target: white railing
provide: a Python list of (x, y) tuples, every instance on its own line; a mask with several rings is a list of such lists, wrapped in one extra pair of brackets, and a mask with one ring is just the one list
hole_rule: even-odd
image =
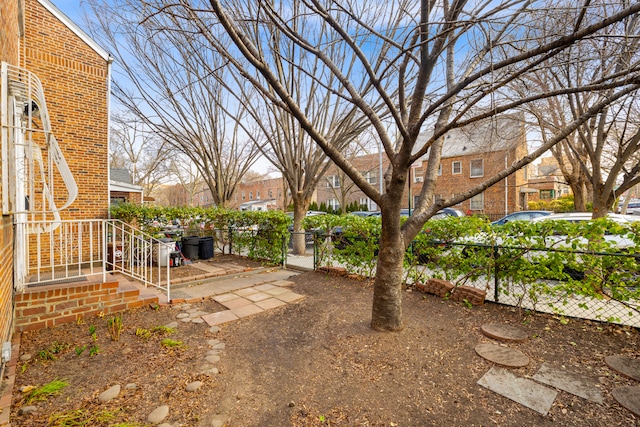
[(28, 286), (77, 281), (93, 275), (102, 275), (102, 280), (106, 282), (109, 272), (117, 272), (140, 281), (146, 286), (150, 285), (165, 291), (170, 301), (170, 258), (173, 247), (127, 224), (117, 220), (56, 220), (52, 221), (31, 221), (15, 224), (16, 252), (15, 256), (18, 263), (22, 263), (21, 268), (16, 268), (15, 284), (18, 291)]

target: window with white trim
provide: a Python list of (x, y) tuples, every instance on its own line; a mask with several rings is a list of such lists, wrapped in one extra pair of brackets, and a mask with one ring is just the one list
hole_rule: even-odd
[(363, 173), (365, 180), (370, 184), (376, 184), (377, 182), (377, 175), (376, 171), (368, 171), (364, 173)]
[(336, 199), (331, 199), (327, 200), (327, 207), (333, 210), (338, 210), (340, 207), (339, 201)]
[(481, 193), (472, 197), (470, 200), (470, 208), (473, 212), (473, 210), (477, 211), (484, 210), (484, 193)]
[(260, 193), (259, 189), (256, 193), (256, 199), (259, 200), (260, 200)]
[(253, 193), (251, 190), (249, 193), (249, 200), (253, 200)]
[(461, 174), (462, 172), (462, 163), (459, 161), (454, 161), (456, 162), (452, 162), (452, 174), (454, 175)]
[(442, 164), (439, 164), (438, 169), (438, 176), (441, 176), (442, 174)]
[(327, 176), (327, 188), (340, 188), (340, 177), (337, 175)]
[(418, 183), (423, 182), (423, 177), (424, 171), (422, 167), (418, 168), (413, 168), (414, 175), (413, 180), (414, 183)]
[(484, 173), (484, 164), (483, 159), (476, 159), (470, 161), (470, 177), (473, 178), (483, 177)]

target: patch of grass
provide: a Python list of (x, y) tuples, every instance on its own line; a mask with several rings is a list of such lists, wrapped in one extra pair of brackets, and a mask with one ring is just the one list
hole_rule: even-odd
[(91, 347), (89, 351), (90, 356), (94, 356), (100, 353), (99, 347), (96, 345), (95, 345)]
[(110, 336), (113, 341), (119, 341), (120, 335), (123, 328), (123, 315), (119, 314), (112, 317), (107, 320), (108, 330)]
[(152, 335), (151, 331), (147, 330), (149, 329), (142, 328), (138, 328), (136, 331), (135, 335), (143, 339), (149, 339)]
[(26, 396), (25, 401), (28, 404), (32, 402), (37, 401), (45, 400), (49, 397), (53, 396), (57, 394), (64, 388), (70, 384), (65, 380), (54, 380), (49, 383), (42, 386), (33, 390)]
[(176, 332), (176, 328), (173, 328), (165, 326), (156, 326), (151, 329), (152, 332), (161, 334), (168, 335), (172, 334)]
[(42, 360), (56, 360), (56, 355), (67, 349), (70, 345), (68, 343), (54, 342), (49, 348), (41, 350), (37, 353), (37, 357)]
[(92, 338), (93, 338), (94, 342), (97, 341), (97, 336), (96, 329), (97, 329), (95, 325), (91, 325), (89, 328), (89, 333)]
[[(53, 427), (74, 427), (93, 426), (99, 424), (105, 424), (113, 420), (121, 410), (110, 410), (104, 409), (96, 413), (83, 409), (79, 409), (60, 413), (53, 413), (49, 418), (49, 425)], [(128, 426), (133, 427), (144, 426), (143, 424), (135, 423), (120, 423), (116, 424), (111, 424), (110, 427), (119, 426), (126, 427)]]
[(161, 341), (161, 345), (168, 348), (183, 348), (185, 347), (183, 342), (166, 338)]
[(82, 354), (87, 347), (87, 345), (83, 345), (85, 346), (76, 346), (75, 349), (76, 355), (79, 356)]

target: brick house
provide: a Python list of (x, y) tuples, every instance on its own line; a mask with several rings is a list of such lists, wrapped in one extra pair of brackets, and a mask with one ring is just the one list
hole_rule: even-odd
[(110, 202), (112, 205), (125, 202), (139, 204), (143, 203), (143, 187), (133, 184), (132, 181), (130, 172), (126, 169), (122, 168), (110, 168), (109, 192), (110, 198)]
[[(0, 235), (0, 343), (8, 345), (14, 333), (74, 321), (81, 317), (121, 310), (140, 305), (136, 291), (124, 290), (120, 282), (105, 275), (109, 197), (109, 112), (111, 56), (48, 0), (0, 0), (0, 59), (2, 72), (0, 82), (0, 129), (2, 156), (0, 198), (2, 202), (2, 217)], [(0, 425), (11, 412), (0, 405)], [(8, 353), (2, 352), (1, 369), (6, 367)], [(69, 280), (71, 271), (79, 280)]]
[[(435, 197), (447, 198), (475, 187), (485, 179), (496, 174), (527, 154), (528, 150), (524, 122), (520, 116), (504, 115), (448, 132), (445, 136), (446, 140), (443, 149)], [(493, 219), (510, 213), (527, 209), (528, 194), (537, 193), (527, 185), (529, 179), (528, 168), (525, 167), (492, 186), (476, 196), (456, 206), (468, 214), (484, 214)], [(411, 184), (416, 186), (412, 194), (417, 194), (421, 189), (422, 166), (418, 164), (412, 170)]]
[[(500, 171), (527, 153), (526, 135), (523, 122), (517, 117), (505, 115), (460, 129), (451, 130), (445, 137), (446, 141), (443, 149), (435, 197), (445, 199), (474, 187), (488, 177)], [(455, 206), (467, 213), (487, 215), (492, 218), (502, 216), (512, 212), (527, 209), (528, 196), (538, 191), (528, 187), (527, 167), (520, 170), (471, 199)], [(331, 167), (325, 176), (324, 184), (318, 187), (318, 203), (325, 203), (328, 207), (337, 208), (353, 202), (368, 206), (370, 210), (376, 210), (375, 206), (337, 167)], [(385, 156), (381, 161), (378, 154), (369, 154), (352, 160), (354, 164), (374, 186), (379, 183), (380, 170), (386, 170), (388, 162)], [(425, 162), (418, 161), (413, 165), (408, 187), (405, 191), (404, 208), (414, 207), (422, 187)]]

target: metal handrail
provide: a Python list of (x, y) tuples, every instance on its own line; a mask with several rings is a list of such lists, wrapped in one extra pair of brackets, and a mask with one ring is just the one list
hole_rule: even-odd
[(117, 272), (142, 282), (146, 287), (153, 286), (165, 291), (170, 301), (170, 264), (171, 248), (169, 244), (162, 242), (130, 225), (118, 220), (61, 220), (45, 221), (36, 221), (16, 222), (16, 247), (21, 249), (16, 255), (16, 262), (22, 263), (23, 268), (17, 269), (14, 282), (17, 292), (27, 286), (31, 286), (72, 281), (91, 275), (102, 275), (102, 280), (106, 281), (108, 272)]

